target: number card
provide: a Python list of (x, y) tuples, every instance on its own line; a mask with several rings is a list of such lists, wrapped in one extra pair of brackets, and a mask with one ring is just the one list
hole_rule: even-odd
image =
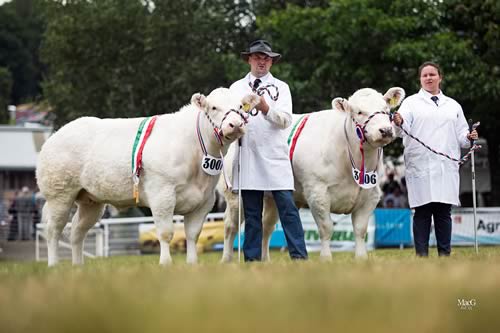
[(201, 164), (201, 166), (204, 172), (208, 174), (213, 176), (218, 175), (222, 172), (223, 167), (223, 163), (222, 158), (214, 157), (210, 155), (206, 154), (208, 155), (203, 156)]
[(372, 188), (376, 186), (378, 182), (378, 176), (377, 171), (365, 172), (364, 177), (364, 181), (361, 185), (359, 181), (359, 180), (361, 172), (356, 168), (352, 168), (352, 172), (353, 178), (358, 185), (359, 186), (365, 189), (367, 189)]

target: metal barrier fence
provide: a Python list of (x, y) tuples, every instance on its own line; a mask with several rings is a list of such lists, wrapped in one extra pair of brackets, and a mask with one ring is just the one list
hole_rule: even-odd
[[(86, 256), (93, 257), (110, 256), (128, 254), (141, 254), (139, 240), (140, 233), (139, 227), (153, 224), (153, 217), (139, 217), (137, 218), (118, 218), (104, 219), (90, 230), (84, 246)], [(375, 209), (373, 222), (368, 230), (367, 245), (370, 249), (384, 247), (406, 247), (413, 246), (412, 227), (412, 211), (408, 209)], [(477, 209), (477, 224), (476, 228), (479, 245), (500, 245), (500, 207)], [(470, 246), (474, 244), (474, 229), (472, 208), (454, 208), (452, 212), (452, 246), (459, 245)], [(334, 216), (334, 233), (331, 240), (331, 250), (351, 250), (354, 246), (354, 237), (349, 215), (342, 217)], [(309, 213), (301, 210), (301, 217), (304, 224), (306, 242), (310, 251), (314, 251), (319, 245), (319, 238), (316, 226), (311, 217), (307, 218)], [(278, 227), (271, 238), (271, 245), (280, 248), (286, 246), (285, 238), (282, 229)], [(37, 260), (41, 259), (46, 252), (45, 244), (39, 240), (44, 237), (43, 228), (37, 227)], [(68, 239), (70, 224), (64, 233), (65, 237), (61, 242), (62, 248), (62, 257), (66, 256), (71, 257), (70, 250), (71, 246)], [(207, 215), (207, 221), (223, 220), (223, 213), (216, 213)], [(174, 216), (174, 223), (183, 223), (183, 216)], [(431, 232), (430, 246), (435, 245), (435, 237)], [(348, 223), (341, 223), (344, 218)]]
[[(139, 239), (139, 226), (145, 224), (154, 224), (153, 217), (136, 217), (134, 218), (115, 218), (103, 219), (90, 229), (84, 242), (84, 256), (92, 258), (99, 257), (106, 257), (118, 255), (136, 255), (140, 254)], [(45, 225), (41, 224), (37, 224), (36, 237), (36, 261), (46, 260), (47, 256), (47, 251), (45, 229)], [(62, 238), (59, 243), (60, 246), (59, 253), (60, 258), (71, 258), (71, 246), (69, 238), (71, 230), (71, 223), (68, 223), (63, 232)], [(207, 215), (206, 222), (210, 222), (223, 219), (224, 213), (212, 213)], [(175, 223), (183, 223), (184, 217), (180, 215), (175, 215), (173, 219)]]

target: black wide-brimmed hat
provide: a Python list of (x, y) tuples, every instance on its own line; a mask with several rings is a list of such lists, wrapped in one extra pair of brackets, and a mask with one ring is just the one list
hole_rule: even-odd
[(248, 61), (249, 56), (254, 53), (262, 53), (267, 55), (272, 58), (273, 64), (277, 62), (281, 58), (281, 54), (272, 51), (272, 49), (270, 43), (264, 40), (257, 40), (251, 43), (250, 44), (248, 50), (244, 52), (241, 52), (241, 58), (245, 60), (246, 61)]

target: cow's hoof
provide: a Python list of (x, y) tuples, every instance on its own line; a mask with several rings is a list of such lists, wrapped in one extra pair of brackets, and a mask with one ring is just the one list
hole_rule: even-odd
[(332, 257), (331, 253), (327, 253), (329, 254), (320, 254), (320, 258), (319, 256), (321, 262), (330, 262), (332, 261)]

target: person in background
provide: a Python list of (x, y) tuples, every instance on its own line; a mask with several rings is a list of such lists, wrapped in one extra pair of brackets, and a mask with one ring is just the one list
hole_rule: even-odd
[(275, 200), (281, 223), (283, 227), (291, 259), (307, 259), (308, 255), (305, 247), (304, 234), (298, 210), (293, 199), (294, 182), (291, 164), (289, 159), (286, 133), (285, 129), (291, 125), (292, 119), (292, 99), (288, 84), (274, 77), (270, 72), (271, 67), (281, 58), (281, 54), (273, 52), (270, 44), (264, 40), (256, 40), (250, 44), (247, 52), (242, 52), (241, 57), (250, 65), (250, 72), (242, 78), (231, 85), (230, 90), (242, 97), (247, 94), (263, 89), (268, 89), (260, 98), (260, 103), (254, 108), (259, 112), (248, 122), (246, 135), (241, 139), (241, 184), (238, 184), (238, 150), (235, 155), (233, 171), (233, 181), (235, 190), (241, 187), (245, 221), (245, 234), (243, 248), (245, 261), (261, 261), (262, 235), (262, 217), (264, 192), (270, 192)]
[[(459, 205), (459, 167), (458, 163), (427, 149), (418, 142), (405, 134), (399, 127), (396, 134), (403, 138), (406, 172), (405, 176), (408, 193), (409, 206), (415, 209), (413, 224), (413, 230), (416, 255), (427, 258), (432, 217), (434, 221), (434, 226), (437, 242), (438, 256), (449, 256), (451, 252), (451, 233), (452, 229), (451, 212), (451, 205)], [(462, 108), (455, 100), (443, 94), (440, 86), (443, 78), (442, 72), (438, 64), (431, 62), (425, 62), (419, 68), (418, 72), (421, 88), (419, 92), (405, 99), (398, 111), (394, 116), (394, 121), (397, 126), (401, 126), (407, 131), (427, 144), (437, 151), (444, 153), (456, 159), (460, 158), (460, 148), (470, 147), (470, 140), (475, 140), (479, 137), (475, 130), (470, 133)]]
[(15, 205), (17, 213), (18, 231), (18, 240), (30, 240), (32, 236), (33, 232), (33, 216), (35, 209), (35, 202), (33, 194), (27, 186), (24, 186), (21, 191), (19, 195), (15, 199)]
[(393, 192), (395, 188), (400, 188), (400, 186), (397, 180), (395, 180), (393, 171), (388, 174), (388, 179), (386, 183), (382, 186), (382, 190), (384, 194), (388, 194)]

